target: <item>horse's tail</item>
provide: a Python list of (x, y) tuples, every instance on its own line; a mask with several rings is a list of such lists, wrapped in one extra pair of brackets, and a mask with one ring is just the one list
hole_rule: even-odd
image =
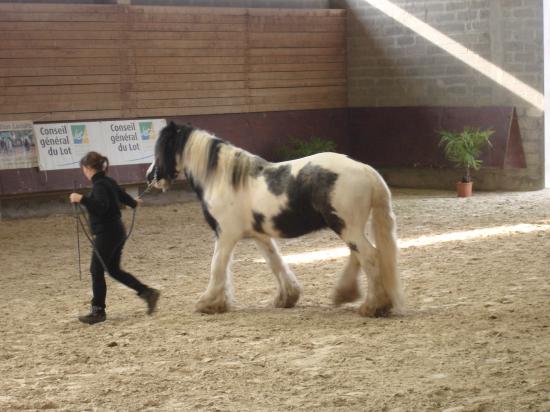
[(379, 269), (380, 279), (393, 307), (393, 313), (397, 314), (401, 314), (404, 308), (404, 300), (401, 282), (397, 267), (398, 251), (395, 218), (392, 208), (391, 201), (391, 194), (386, 184), (380, 175), (376, 172), (376, 178), (374, 183), (372, 199), (372, 227), (378, 255)]

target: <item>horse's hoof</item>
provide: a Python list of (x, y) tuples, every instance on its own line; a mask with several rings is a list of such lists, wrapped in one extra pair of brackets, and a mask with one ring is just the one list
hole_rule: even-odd
[(375, 317), (376, 308), (374, 308), (371, 306), (366, 302), (362, 304), (361, 305), (358, 311), (361, 316), (366, 317)]
[(393, 305), (389, 304), (378, 307), (374, 307), (366, 302), (360, 306), (359, 310), (359, 314), (364, 317), (385, 317), (389, 316)]
[(209, 314), (224, 313), (230, 311), (230, 305), (225, 300), (221, 300), (214, 302), (208, 302), (200, 300), (196, 303), (195, 308), (196, 312), (204, 313)]
[(333, 297), (333, 303), (335, 306), (339, 306), (342, 304), (356, 301), (360, 296), (360, 293), (356, 290), (358, 289), (351, 289), (349, 290), (336, 290), (336, 291)]
[(279, 308), (293, 308), (296, 304), (299, 299), (299, 292), (298, 294), (283, 296), (284, 295), (279, 295), (275, 298), (274, 303), (274, 307)]

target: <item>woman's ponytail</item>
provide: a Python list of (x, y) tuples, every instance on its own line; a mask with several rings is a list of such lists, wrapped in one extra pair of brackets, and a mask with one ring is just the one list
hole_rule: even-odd
[(107, 172), (109, 167), (109, 161), (107, 157), (102, 155), (95, 151), (91, 151), (86, 154), (80, 161), (80, 167), (88, 167), (95, 170), (99, 172), (100, 171)]

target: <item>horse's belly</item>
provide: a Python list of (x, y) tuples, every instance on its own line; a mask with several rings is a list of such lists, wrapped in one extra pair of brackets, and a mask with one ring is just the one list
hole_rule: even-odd
[(292, 238), (301, 236), (327, 227), (325, 220), (321, 214), (317, 212), (303, 213), (304, 212), (287, 209), (272, 218), (272, 226), (276, 235), (282, 238)]

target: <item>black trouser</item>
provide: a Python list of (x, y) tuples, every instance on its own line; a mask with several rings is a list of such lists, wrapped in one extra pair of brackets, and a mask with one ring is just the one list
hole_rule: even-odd
[[(126, 286), (134, 290), (139, 294), (144, 291), (147, 287), (131, 274), (124, 271), (120, 268), (121, 258), (126, 236), (126, 231), (121, 221), (113, 224), (107, 231), (96, 234), (95, 239), (95, 246), (107, 268), (109, 275)], [(106, 284), (104, 274), (105, 270), (101, 262), (94, 251), (93, 251), (90, 269), (92, 277), (92, 284), (93, 294), (92, 305), (98, 307), (105, 308), (106, 291)]]

